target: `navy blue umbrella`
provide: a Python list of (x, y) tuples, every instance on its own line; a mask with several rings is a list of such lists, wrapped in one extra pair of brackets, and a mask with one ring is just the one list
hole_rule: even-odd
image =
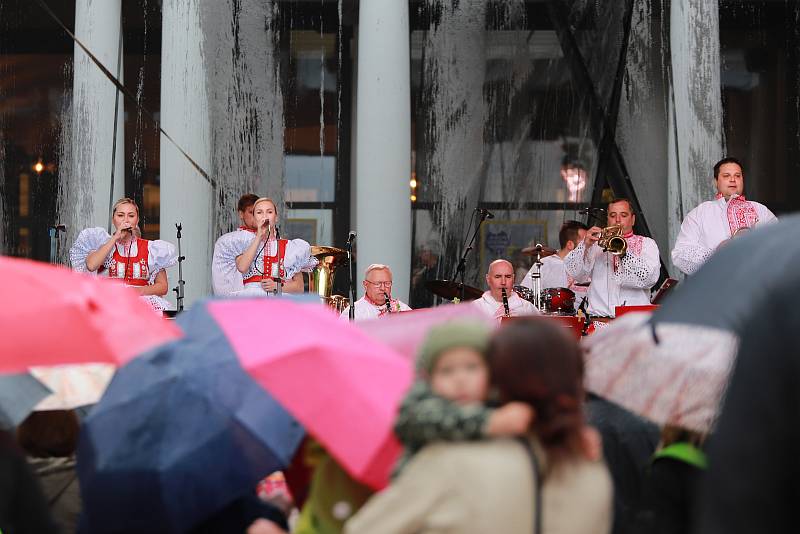
[(300, 425), (265, 391), (242, 370), (227, 341), (202, 304), (196, 304), (177, 320), (186, 333), (186, 338), (169, 343), (135, 359), (118, 371), (104, 395), (84, 422), (78, 448), (78, 468), (84, 511), (83, 521), (87, 532), (183, 532), (207, 518), (244, 493), (252, 490), (263, 477), (288, 465), (304, 433)]
[(29, 373), (20, 373), (8, 375), (0, 375), (0, 429), (12, 429), (26, 419), (38, 403), (52, 393), (46, 386)]
[(653, 313), (652, 322), (693, 324), (729, 330), (741, 335), (746, 328), (753, 309), (765, 304), (774, 297), (775, 292), (786, 291), (793, 292), (800, 282), (800, 240), (797, 235), (800, 224), (800, 214), (781, 218), (779, 223), (759, 227), (721, 247), (697, 272), (676, 288), (675, 293), (667, 297), (661, 307)]

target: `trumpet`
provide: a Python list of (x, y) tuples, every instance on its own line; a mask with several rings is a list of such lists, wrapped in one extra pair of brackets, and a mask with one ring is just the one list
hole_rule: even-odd
[(597, 244), (605, 251), (611, 253), (612, 255), (621, 257), (625, 255), (627, 250), (627, 243), (623, 235), (623, 229), (621, 225), (614, 225), (603, 228)]

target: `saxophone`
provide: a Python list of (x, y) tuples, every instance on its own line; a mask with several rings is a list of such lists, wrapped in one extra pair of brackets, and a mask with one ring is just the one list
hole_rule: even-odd
[(510, 311), (507, 292), (505, 287), (501, 287), (502, 295), (502, 301), (504, 309), (504, 317), (509, 317), (511, 316)]

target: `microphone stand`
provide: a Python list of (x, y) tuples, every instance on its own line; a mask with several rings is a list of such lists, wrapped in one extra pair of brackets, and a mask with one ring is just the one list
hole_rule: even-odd
[[(278, 273), (278, 277), (272, 280), (276, 281), (275, 296), (282, 296), (282, 289), (283, 281), (280, 272), (280, 265), (279, 263)], [(276, 223), (275, 228), (275, 232), (278, 261), (280, 262), (282, 258), (280, 258), (280, 238), (279, 227)]]
[(452, 281), (456, 281), (460, 275), (459, 288), (459, 295), (458, 302), (463, 302), (465, 295), (464, 278), (467, 258), (473, 247), (476, 238), (482, 224), (488, 217), (488, 212), (484, 210), (478, 210), (479, 217), (478, 222), (466, 248), (461, 257)]
[(349, 272), (349, 297), (350, 301), (349, 312), (349, 321), (353, 322), (355, 319), (355, 305), (356, 301), (355, 299), (356, 295), (355, 284), (355, 275), (352, 250), (352, 244), (356, 234), (350, 234), (346, 244), (347, 257)]
[(181, 252), (181, 238), (182, 224), (176, 222), (178, 254), (178, 263), (179, 277), (177, 285), (173, 290), (176, 294), (176, 298), (177, 312), (182, 312), (184, 308), (184, 288), (185, 282), (182, 273), (182, 263), (185, 259)]
[(59, 264), (58, 255), (58, 249), (59, 241), (58, 243), (59, 232), (66, 232), (66, 226), (62, 224), (56, 224), (48, 227), (48, 233), (50, 240), (50, 263), (55, 264)]

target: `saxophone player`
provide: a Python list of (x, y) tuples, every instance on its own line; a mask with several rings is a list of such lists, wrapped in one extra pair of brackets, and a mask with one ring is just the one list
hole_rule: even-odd
[[(514, 268), (508, 260), (498, 259), (491, 263), (485, 278), (489, 290), (484, 292), (481, 298), (474, 301), (470, 304), (475, 306), (488, 316), (500, 319), (504, 317), (537, 314), (538, 310), (529, 302), (523, 299), (513, 290), (514, 276)], [(504, 291), (506, 296), (505, 301), (503, 297)]]

